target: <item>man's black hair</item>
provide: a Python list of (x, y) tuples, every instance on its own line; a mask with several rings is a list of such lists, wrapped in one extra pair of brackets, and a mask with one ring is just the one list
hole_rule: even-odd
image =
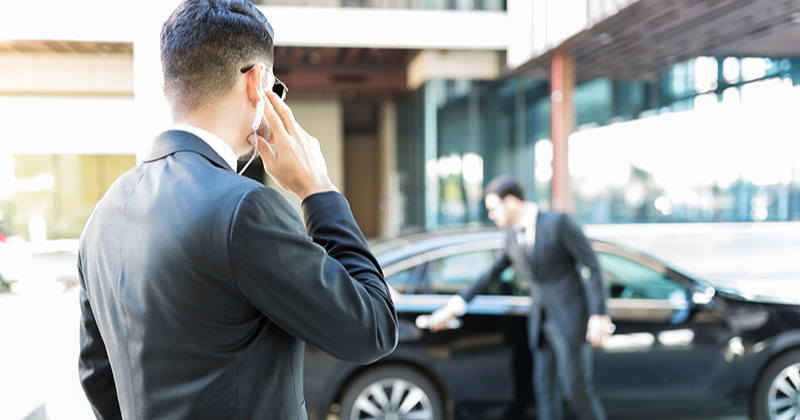
[(173, 107), (179, 107), (181, 111), (202, 106), (230, 90), (241, 73), (240, 69), (262, 61), (269, 66), (273, 60), (273, 31), (265, 16), (248, 0), (184, 0), (162, 26), (160, 45), (166, 96)]
[(498, 195), (502, 199), (509, 195), (511, 195), (521, 200), (524, 200), (524, 193), (522, 187), (515, 177), (505, 174), (507, 175), (501, 175), (493, 179), (485, 188), (485, 195), (494, 194)]

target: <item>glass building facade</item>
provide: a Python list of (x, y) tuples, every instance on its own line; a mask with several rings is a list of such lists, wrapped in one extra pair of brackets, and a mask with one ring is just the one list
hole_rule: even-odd
[[(800, 59), (699, 57), (673, 66), (650, 80), (613, 81), (600, 78), (579, 84), (575, 89), (576, 131), (569, 140), (570, 170), (578, 220), (584, 223), (800, 221), (800, 143), (793, 131), (791, 110), (800, 107)], [(406, 231), (489, 224), (482, 201), (482, 188), (495, 176), (509, 172), (521, 179), (528, 197), (544, 208), (550, 207), (550, 187), (553, 171), (553, 148), (550, 136), (550, 106), (548, 82), (531, 78), (510, 78), (498, 81), (432, 80), (398, 104), (398, 167), (404, 199), (402, 229)]]
[(552, 145), (549, 140), (550, 111), (546, 83), (533, 79), (512, 79), (499, 83), (458, 80), (438, 80), (430, 81), (398, 104), (398, 151), (397, 155), (401, 194), (405, 199), (403, 205), (403, 230), (431, 229), (485, 224), (487, 220), (483, 203), (483, 187), (492, 177), (505, 173), (513, 173), (521, 179), (531, 180), (524, 185), (527, 197), (538, 202), (545, 207), (549, 206), (550, 182), (552, 175)]

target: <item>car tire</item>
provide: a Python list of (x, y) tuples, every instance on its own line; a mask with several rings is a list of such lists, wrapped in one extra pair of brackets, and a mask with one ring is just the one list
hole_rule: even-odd
[(340, 420), (357, 420), (369, 418), (396, 419), (444, 420), (445, 416), (444, 402), (439, 391), (429, 379), (411, 368), (399, 366), (386, 366), (367, 371), (349, 384), (343, 394), (341, 403)]
[[(761, 375), (754, 395), (752, 416), (753, 420), (775, 420), (779, 418), (796, 418), (795, 415), (800, 415), (800, 350), (792, 350), (780, 356), (770, 363)], [(790, 416), (790, 411), (796, 414)]]

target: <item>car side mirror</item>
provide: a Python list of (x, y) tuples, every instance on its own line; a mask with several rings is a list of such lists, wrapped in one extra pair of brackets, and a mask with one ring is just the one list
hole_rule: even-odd
[(694, 304), (699, 305), (705, 305), (711, 302), (716, 293), (716, 291), (713, 287), (709, 286), (702, 286), (693, 290), (691, 299)]

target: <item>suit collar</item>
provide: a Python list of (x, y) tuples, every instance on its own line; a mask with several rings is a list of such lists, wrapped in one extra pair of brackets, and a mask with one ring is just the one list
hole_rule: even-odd
[(214, 151), (212, 147), (199, 137), (194, 134), (185, 131), (177, 130), (169, 130), (160, 134), (154, 139), (152, 149), (144, 161), (149, 162), (166, 157), (177, 152), (193, 152), (203, 156), (217, 166), (230, 171), (234, 171), (223, 158)]
[(179, 130), (188, 132), (195, 135), (203, 140), (220, 156), (226, 161), (230, 168), (235, 170), (237, 167), (237, 158), (232, 148), (223, 140), (221, 138), (214, 134), (198, 127), (186, 124), (177, 124), (167, 129), (169, 130)]

